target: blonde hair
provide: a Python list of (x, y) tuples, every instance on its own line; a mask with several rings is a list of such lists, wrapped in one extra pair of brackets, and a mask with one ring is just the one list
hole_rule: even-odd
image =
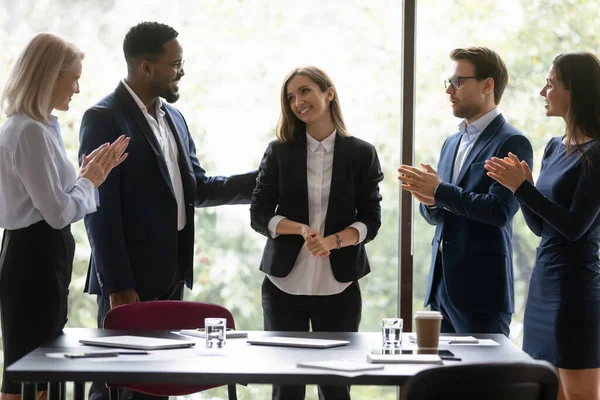
[(282, 142), (289, 142), (294, 140), (294, 131), (299, 128), (305, 127), (305, 124), (294, 115), (291, 109), (287, 96), (287, 86), (290, 80), (297, 75), (305, 76), (312, 80), (320, 89), (323, 93), (331, 87), (333, 90), (333, 97), (329, 106), (332, 119), (338, 134), (345, 136), (350, 136), (345, 125), (341, 108), (336, 89), (331, 79), (325, 72), (318, 68), (313, 66), (296, 68), (289, 73), (284, 80), (281, 90), (281, 113), (277, 124), (276, 133), (277, 138)]
[(63, 72), (69, 69), (78, 61), (83, 60), (84, 54), (72, 44), (55, 35), (48, 33), (39, 33), (27, 45), (13, 66), (0, 98), (0, 105), (7, 117), (23, 112), (33, 119), (48, 124), (53, 91), (56, 82)]

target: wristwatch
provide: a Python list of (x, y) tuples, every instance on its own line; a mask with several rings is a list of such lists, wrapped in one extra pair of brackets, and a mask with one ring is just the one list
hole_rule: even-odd
[(336, 233), (335, 235), (336, 241), (336, 249), (340, 249), (342, 247), (343, 243), (341, 238), (339, 234)]

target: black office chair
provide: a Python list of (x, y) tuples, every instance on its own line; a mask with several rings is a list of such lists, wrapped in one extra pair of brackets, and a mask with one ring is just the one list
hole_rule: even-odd
[(558, 375), (555, 369), (550, 363), (543, 361), (533, 361), (529, 362), (474, 364), (438, 367), (424, 370), (409, 378), (401, 389), (401, 400), (431, 400), (435, 399), (454, 400), (556, 400), (558, 395)]

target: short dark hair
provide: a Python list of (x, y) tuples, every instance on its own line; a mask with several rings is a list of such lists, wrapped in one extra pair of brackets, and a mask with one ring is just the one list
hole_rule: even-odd
[(125, 58), (128, 63), (139, 58), (152, 55), (159, 55), (165, 52), (164, 44), (176, 38), (179, 34), (175, 29), (168, 25), (156, 22), (142, 22), (130, 29), (126, 35), (123, 44), (123, 49)]
[(483, 78), (492, 78), (494, 81), (494, 101), (497, 106), (500, 102), (504, 91), (508, 82), (508, 72), (505, 64), (499, 55), (494, 51), (485, 47), (473, 46), (465, 48), (458, 48), (451, 51), (450, 58), (454, 61), (464, 59), (470, 62), (474, 65), (474, 72), (476, 76)]

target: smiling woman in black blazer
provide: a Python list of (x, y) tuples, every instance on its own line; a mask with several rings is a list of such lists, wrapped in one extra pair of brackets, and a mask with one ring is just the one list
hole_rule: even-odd
[[(268, 238), (264, 251), (260, 268), (266, 275), (262, 288), (262, 299), (265, 331), (317, 331), (357, 331), (360, 323), (362, 304), (358, 280), (370, 271), (364, 244), (375, 238), (381, 224), (379, 183), (383, 178), (376, 150), (371, 144), (350, 136), (346, 130), (336, 90), (330, 78), (321, 70), (313, 66), (296, 69), (289, 73), (282, 86), (281, 98), (282, 110), (277, 129), (278, 139), (269, 144), (262, 161), (251, 204), (251, 222), (254, 229)], [(273, 399), (304, 399), (304, 386), (274, 385)], [(332, 387), (320, 386), (321, 398), (350, 399), (349, 387)]]

